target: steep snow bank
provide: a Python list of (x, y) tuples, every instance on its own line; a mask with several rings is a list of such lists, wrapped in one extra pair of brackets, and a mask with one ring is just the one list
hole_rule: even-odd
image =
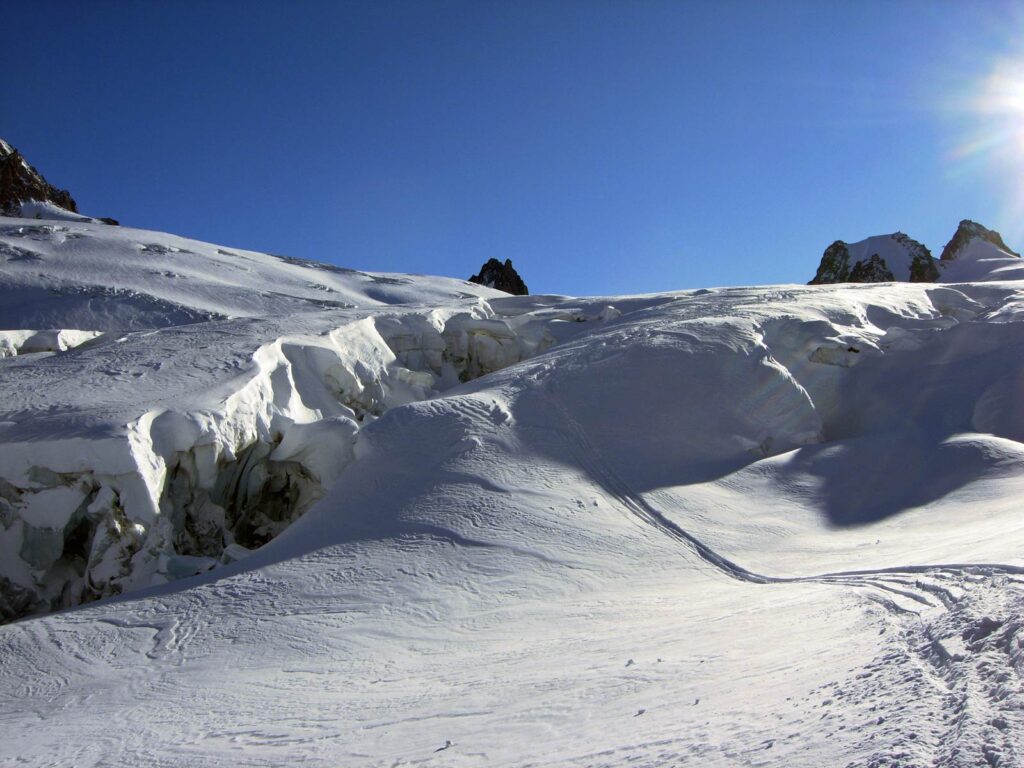
[[(481, 301), (461, 311), (451, 308), (333, 319), (311, 315), (293, 319), (292, 326), (307, 331), (279, 336), (255, 348), (248, 365), (221, 369), (228, 352), (243, 356), (247, 343), (280, 330), (260, 323), (211, 323), (188, 333), (152, 332), (127, 336), (44, 367), (8, 367), (10, 393), (23, 407), (3, 416), (0, 449), (0, 535), (6, 556), (0, 562), (0, 609), (7, 618), (47, 608), (60, 607), (199, 572), (239, 557), (276, 536), (320, 497), (351, 459), (359, 430), (392, 407), (429, 398), (441, 390), (530, 357), (554, 343), (544, 320), (513, 325)], [(113, 355), (132, 360), (136, 370), (111, 410), (99, 408), (86, 381), (123, 372), (109, 368)], [(19, 384), (28, 374), (68, 388), (64, 392), (26, 391)], [(38, 409), (52, 410), (55, 399), (68, 409), (45, 425)], [(20, 341), (17, 350), (46, 335), (23, 332), (6, 336)], [(204, 355), (187, 359), (183, 347), (204, 344)], [(74, 390), (85, 383), (87, 395), (78, 400)], [(195, 363), (207, 366), (205, 380)]]

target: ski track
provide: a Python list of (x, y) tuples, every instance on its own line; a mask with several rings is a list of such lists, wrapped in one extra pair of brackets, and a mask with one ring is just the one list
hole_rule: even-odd
[[(1024, 756), (1016, 746), (1024, 742), (1024, 583), (1024, 568), (1005, 564), (942, 564), (839, 571), (799, 577), (778, 577), (752, 572), (722, 555), (672, 521), (631, 488), (602, 458), (582, 427), (558, 400), (546, 395), (546, 402), (556, 411), (568, 435), (573, 456), (597, 484), (642, 523), (679, 542), (705, 562), (732, 579), (753, 584), (819, 583), (852, 588), (886, 609), (893, 629), (878, 663), (905, 668), (900, 684), (909, 688), (908, 701), (929, 702), (931, 729), (893, 734), (893, 741), (863, 764), (870, 768), (928, 765), (944, 768), (1021, 766)], [(870, 677), (858, 675), (850, 684), (846, 695), (876, 700), (873, 711), (893, 692), (871, 684)], [(964, 654), (951, 654), (942, 643), (968, 639)], [(1014, 605), (1005, 605), (1007, 594), (1015, 595)]]

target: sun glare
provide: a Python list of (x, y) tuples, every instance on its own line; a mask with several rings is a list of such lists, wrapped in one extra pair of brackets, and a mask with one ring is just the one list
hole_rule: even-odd
[(1024, 116), (1024, 60), (999, 61), (984, 83), (983, 90), (979, 100), (979, 111), (990, 114), (1011, 116), (1019, 119)]
[[(996, 219), (1008, 222), (1021, 221), (1024, 216), (1024, 189), (1019, 181), (1024, 177), (1024, 55), (1002, 56), (994, 61), (982, 75), (967, 82), (951, 105), (958, 118), (959, 139), (948, 155), (948, 173), (952, 178), (976, 175), (985, 179), (1002, 201)], [(1012, 237), (1024, 236), (1024, 227), (1015, 232), (1012, 227), (1003, 234)]]
[(961, 160), (990, 158), (1002, 161), (1011, 159), (1024, 165), (1024, 58), (998, 60), (987, 75), (972, 88), (973, 93), (967, 100), (968, 111), (978, 123), (971, 137), (959, 145), (954, 152), (954, 157)]

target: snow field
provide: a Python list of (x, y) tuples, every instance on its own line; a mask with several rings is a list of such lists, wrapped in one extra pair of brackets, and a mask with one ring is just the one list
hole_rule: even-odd
[[(1024, 761), (1024, 565), (1020, 514), (1024, 413), (1016, 403), (1024, 365), (1020, 283), (732, 288), (616, 298), (502, 297), (438, 278), (365, 276), (251, 256), (261, 296), (248, 295), (236, 274), (209, 267), (217, 248), (130, 230), (99, 235), (62, 221), (63, 230), (5, 235), (0, 242), (52, 260), (53, 275), (80, 270), (67, 284), (97, 285), (100, 266), (119, 277), (89, 311), (109, 324), (80, 324), (81, 293), (59, 293), (38, 327), (91, 328), (104, 334), (65, 351), (19, 353), (0, 362), (0, 513), (4, 595), (35, 610), (58, 607), (80, 585), (109, 584), (109, 599), (0, 627), (0, 758), (32, 765), (564, 765), (1011, 766)], [(164, 244), (159, 264), (194, 265), (195, 282), (143, 278), (155, 262), (135, 242)], [(315, 305), (302, 280), (324, 270), (352, 307)], [(9, 280), (31, 288), (22, 261), (14, 260)]]

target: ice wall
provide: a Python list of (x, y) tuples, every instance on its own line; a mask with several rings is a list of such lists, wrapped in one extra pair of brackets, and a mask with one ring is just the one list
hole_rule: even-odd
[[(4, 620), (72, 605), (198, 573), (243, 557), (281, 532), (324, 494), (352, 457), (361, 428), (391, 408), (435, 396), (443, 390), (530, 357), (555, 343), (544, 323), (498, 318), (483, 300), (469, 311), (433, 310), (366, 316), (319, 335), (283, 336), (256, 349), (247, 373), (226, 383), (227, 394), (213, 407), (189, 410), (167, 407), (151, 408), (128, 423), (83, 435), (53, 434), (0, 444), (0, 615)], [(6, 332), (0, 340), (14, 355), (42, 347), (59, 352), (96, 334)]]

